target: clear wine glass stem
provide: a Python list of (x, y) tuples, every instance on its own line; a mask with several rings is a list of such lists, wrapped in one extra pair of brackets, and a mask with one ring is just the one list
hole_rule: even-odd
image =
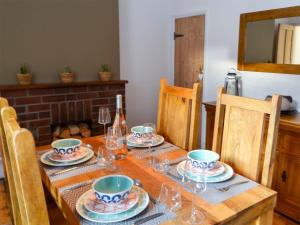
[(106, 123), (102, 124), (104, 125), (104, 137), (106, 137)]

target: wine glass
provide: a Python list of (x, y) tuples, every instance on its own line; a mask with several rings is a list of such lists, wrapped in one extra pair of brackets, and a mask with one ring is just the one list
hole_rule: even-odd
[(107, 124), (111, 123), (111, 120), (110, 111), (108, 107), (100, 107), (99, 110), (98, 123), (104, 126), (104, 138), (106, 135), (106, 124)]
[(159, 193), (158, 202), (160, 203), (172, 212), (175, 212), (182, 207), (181, 193), (179, 187), (180, 186), (174, 186), (167, 183), (163, 183), (161, 186), (160, 195)]
[(107, 150), (104, 146), (99, 146), (97, 154), (97, 163), (100, 167), (104, 166), (105, 167), (109, 164), (110, 164), (109, 162), (111, 157), (109, 156), (109, 152)]
[(106, 147), (109, 151), (111, 154), (112, 159), (118, 159), (119, 152), (121, 152), (123, 147), (123, 139), (121, 129), (120, 127), (109, 127), (107, 131), (106, 142)]
[(154, 123), (144, 123), (143, 126), (142, 142), (146, 147), (147, 145), (150, 152), (151, 152), (151, 146), (155, 143), (156, 131), (156, 127)]
[(110, 150), (109, 150), (105, 147), (104, 146), (100, 146), (98, 149), (97, 159), (97, 163), (100, 167), (108, 170), (108, 172), (116, 172), (117, 169), (118, 171), (118, 166), (114, 165), (113, 162), (114, 159), (112, 154)]
[[(202, 193), (206, 191), (207, 184), (206, 183), (206, 169), (202, 168), (194, 168), (190, 160), (186, 160), (185, 167), (184, 165), (183, 180), (181, 180), (185, 183), (189, 190), (192, 190), (193, 194), (198, 195), (196, 194)], [(193, 198), (192, 201), (192, 205), (191, 214), (184, 220), (186, 221), (190, 224), (204, 224), (206, 219), (206, 217), (204, 213), (201, 209), (197, 208), (195, 204), (195, 198)]]
[(148, 150), (144, 151), (141, 151), (139, 155), (138, 156), (140, 159), (145, 157), (147, 153), (151, 152), (151, 147), (154, 143), (155, 141), (156, 129), (155, 124), (151, 123), (146, 123), (142, 125), (143, 129), (141, 137), (141, 140), (143, 145), (148, 147)]

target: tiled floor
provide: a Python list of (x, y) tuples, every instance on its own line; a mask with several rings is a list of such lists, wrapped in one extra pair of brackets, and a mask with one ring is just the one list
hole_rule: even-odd
[[(7, 205), (7, 197), (4, 188), (3, 180), (0, 180), (0, 225), (10, 225), (11, 223), (9, 215), (9, 211)], [(275, 213), (274, 216), (274, 220), (273, 225), (299, 225), (300, 223), (295, 222), (277, 213)]]

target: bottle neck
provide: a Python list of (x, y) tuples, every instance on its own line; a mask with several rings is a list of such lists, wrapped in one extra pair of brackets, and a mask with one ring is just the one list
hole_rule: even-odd
[(122, 95), (117, 95), (116, 100), (117, 98), (116, 106), (117, 112), (120, 111), (122, 111)]

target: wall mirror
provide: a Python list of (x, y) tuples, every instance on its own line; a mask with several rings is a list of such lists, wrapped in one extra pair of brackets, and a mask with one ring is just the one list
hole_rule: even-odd
[(300, 74), (300, 6), (292, 7), (241, 14), (240, 19), (239, 45), (238, 56), (238, 70), (280, 73)]

